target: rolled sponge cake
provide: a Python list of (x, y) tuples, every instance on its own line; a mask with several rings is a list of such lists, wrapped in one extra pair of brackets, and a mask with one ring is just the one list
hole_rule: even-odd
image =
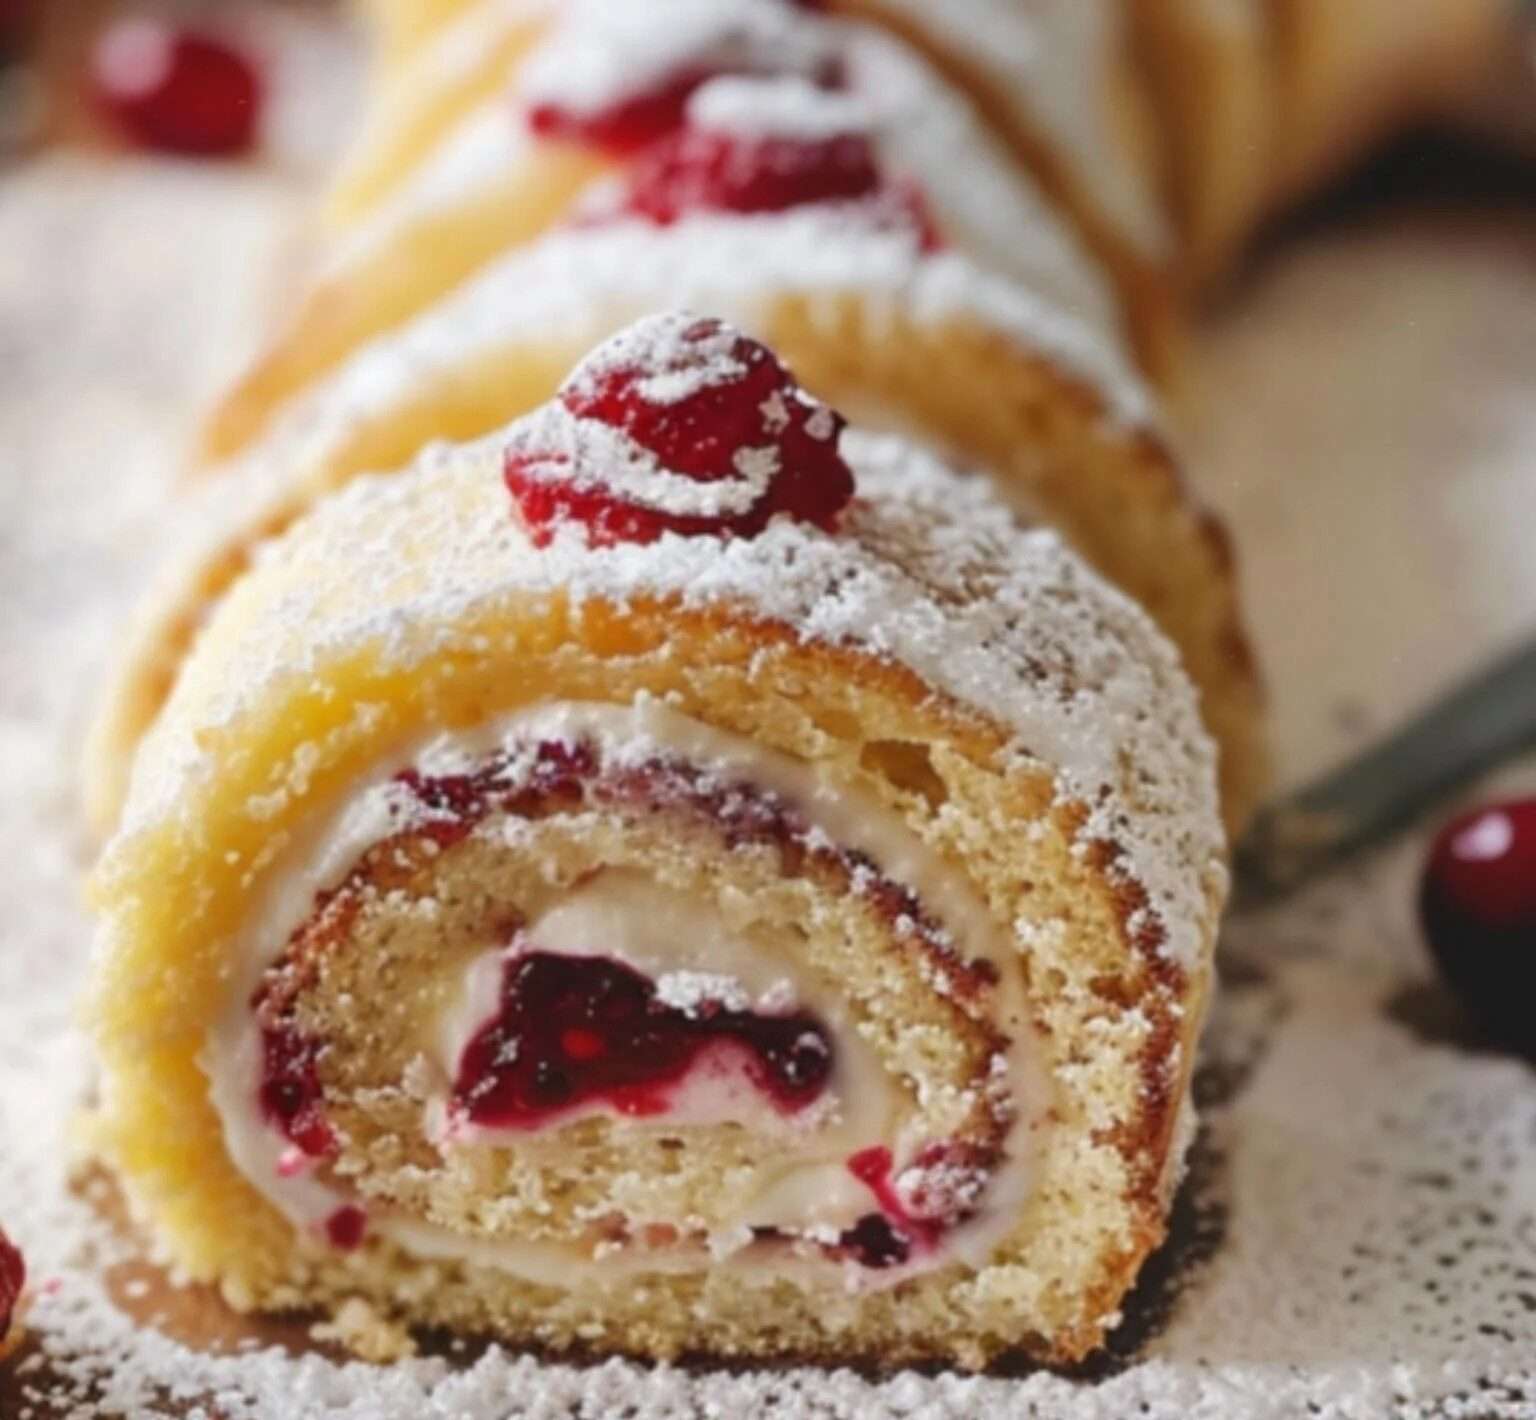
[[(555, 1347), (896, 1364), (921, 1358), (978, 1367), (1005, 1350), (1070, 1361), (1093, 1349), (1162, 1231), (1190, 1132), (1189, 1079), (1226, 879), (1212, 749), (1176, 654), (1147, 617), (1044, 530), (1023, 530), (991, 493), (895, 438), (846, 432), (758, 346), (710, 322), (659, 318), (597, 353), (551, 405), (479, 444), (432, 450), (404, 477), (357, 480), (272, 545), (216, 611), (140, 757), (124, 822), (94, 880), (104, 930), (90, 1010), (103, 1064), (101, 1139), (136, 1208), (176, 1264), (246, 1308), (369, 1303), (386, 1317)], [(702, 428), (720, 433), (707, 476), (691, 454)]]

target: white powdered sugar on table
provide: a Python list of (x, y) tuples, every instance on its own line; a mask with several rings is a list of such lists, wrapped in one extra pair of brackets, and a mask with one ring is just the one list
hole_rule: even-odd
[[(87, 166), (61, 161), (8, 175), (0, 216), (0, 416), (6, 476), (0, 486), (0, 880), (9, 909), (0, 942), (0, 1218), (27, 1251), (39, 1292), (28, 1318), (33, 1338), (11, 1370), (0, 1364), (0, 1413), (8, 1420), (121, 1420), (192, 1414), (234, 1420), (660, 1420), (767, 1415), (800, 1420), (1536, 1420), (1536, 1078), (1528, 1064), (1473, 1049), (1440, 1014), (1410, 909), (1422, 838), (1229, 932), (1226, 971), (1200, 1082), (1205, 1126), (1168, 1250), (1153, 1261), (1110, 1359), (1083, 1377), (900, 1374), (883, 1380), (815, 1369), (692, 1371), (615, 1361), (576, 1367), (479, 1347), (379, 1368), (302, 1348), (195, 1351), (167, 1338), (178, 1312), (223, 1316), (203, 1294), (166, 1294), (164, 1328), (131, 1322), (109, 1298), (103, 1224), (66, 1186), (66, 1134), (90, 1078), (72, 1023), (91, 929), (78, 902), (82, 847), (73, 781), (81, 720), (126, 600), (165, 549), (161, 507), (188, 419), (236, 350), (249, 345), (294, 193), (267, 174)], [(1227, 495), (1246, 543), (1291, 769), (1341, 752), (1355, 733), (1314, 706), (1325, 674), (1330, 705), (1354, 696), (1378, 726), (1435, 682), (1422, 660), (1470, 656), (1515, 631), (1536, 587), (1523, 529), (1536, 459), (1529, 261), (1515, 242), (1473, 242), (1396, 220), (1300, 256), (1222, 340), (1214, 446), (1228, 455), (1210, 489)], [(1424, 614), (1416, 655), (1392, 656), (1372, 619), (1383, 579), (1417, 570), (1419, 602), (1389, 597), (1395, 626)], [(1318, 512), (1349, 481), (1369, 481), (1387, 537)], [(1311, 595), (1330, 615), (1310, 639), (1293, 632), (1296, 566), (1327, 570)], [(1454, 479), (1436, 420), (1456, 370)], [(1474, 548), (1453, 579), (1431, 579), (1448, 541)], [(1392, 407), (1371, 400), (1389, 364)], [(1433, 336), (1405, 342), (1403, 311)], [(1296, 458), (1296, 439), (1317, 442), (1318, 459)], [(1503, 786), (1536, 786), (1535, 765)]]

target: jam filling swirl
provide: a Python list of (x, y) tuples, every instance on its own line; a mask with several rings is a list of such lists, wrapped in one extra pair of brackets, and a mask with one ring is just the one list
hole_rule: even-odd
[[(460, 1053), (449, 1099), (450, 1136), (455, 1122), (490, 1130), (537, 1131), (595, 1102), (630, 1118), (664, 1117), (692, 1072), (718, 1065), (741, 1075), (781, 1113), (792, 1117), (820, 1098), (831, 1081), (837, 1054), (828, 1032), (809, 1011), (756, 1011), (736, 1001), (701, 999), (680, 1005), (662, 997), (653, 978), (611, 957), (550, 952), (517, 929), (506, 951), (494, 1014), (475, 1029)], [(884, 918), (913, 939), (959, 1001), (995, 982), (992, 962), (963, 960), (909, 889), (887, 880), (859, 850), (818, 842), (811, 826), (776, 795), (669, 758), (607, 764), (592, 742), (549, 739), (518, 752), (502, 751), (468, 773), (430, 775), (409, 767), (394, 778), (402, 830), (379, 846), (424, 836), (441, 851), (461, 841), (494, 812), (536, 818), (592, 804), (650, 812), (685, 806), (714, 824), (727, 845), (777, 845), (788, 866), (830, 853)], [(846, 1160), (847, 1172), (867, 1189), (872, 1207), (834, 1235), (815, 1238), (821, 1255), (875, 1271), (901, 1268), (935, 1250), (950, 1231), (972, 1218), (999, 1155), (957, 1139), (929, 1145), (901, 1170), (884, 1144), (857, 1151)], [(300, 1028), (297, 1007), (311, 975), (296, 961), (271, 968), (251, 1003), (261, 1029), (262, 1061), (256, 1097), (262, 1117), (290, 1143), (294, 1171), (333, 1159), (341, 1145), (325, 1110), (324, 1044)], [(367, 1209), (344, 1201), (325, 1221), (321, 1234), (338, 1250), (359, 1247), (368, 1233)], [(800, 1235), (773, 1227), (754, 1228), (754, 1248), (779, 1247)], [(347, 883), (316, 905), (319, 913), (345, 911)]]

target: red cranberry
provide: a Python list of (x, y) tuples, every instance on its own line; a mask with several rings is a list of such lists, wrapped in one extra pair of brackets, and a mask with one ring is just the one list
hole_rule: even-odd
[(454, 1090), (456, 1112), (478, 1125), (505, 1128), (535, 1128), (585, 1101), (604, 1100), (622, 1113), (641, 1116), (666, 1112), (670, 1094), (710, 1047), (724, 1043), (746, 1050), (750, 1079), (786, 1114), (798, 1111), (820, 1095), (830, 1076), (832, 1051), (818, 1023), (806, 1014), (771, 1015), (720, 1006), (688, 1013), (657, 1000), (654, 982), (620, 962), (601, 957), (575, 957), (531, 950), (518, 955), (507, 964), (498, 1015), (477, 1032), (462, 1053)]
[(1442, 830), (1431, 849), (1421, 883), (1420, 910), (1427, 939), (1444, 977), (1471, 1011), (1496, 1030), (1521, 1043), (1536, 1045), (1536, 798), (1486, 806), (1455, 819)]
[(11, 1243), (4, 1233), (0, 1231), (0, 1341), (3, 1341), (9, 1331), (14, 1313), (26, 1280), (26, 1266), (20, 1250)]
[[(780, 512), (830, 531), (854, 492), (853, 478), (837, 447), (843, 419), (805, 393), (767, 348), (713, 320), (671, 315), (649, 318), (599, 348), (573, 372), (558, 396), (567, 412), (615, 428), (656, 461), (658, 473), (679, 474), (698, 484), (744, 483), (754, 472), (767, 482), (746, 511), (700, 514), (639, 500), (645, 496), (604, 483), (605, 468), (578, 465), (577, 448), (557, 449), (513, 441), (506, 455), (505, 480), (536, 543), (547, 543), (562, 521), (582, 523), (592, 545), (652, 541), (669, 531), (685, 536), (755, 536)], [(540, 424), (532, 423), (530, 438), (540, 437)]]
[(98, 102), (128, 136), (145, 148), (186, 155), (219, 156), (244, 153), (254, 145), (263, 97), (263, 84), (253, 62), (221, 39), (194, 31), (174, 29), (159, 22), (143, 18), (123, 20), (110, 26), (97, 41), (90, 68)]
[(784, 211), (793, 207), (868, 197), (880, 188), (880, 176), (871, 142), (865, 135), (849, 134), (820, 139), (767, 136), (745, 136), (688, 129), (644, 154), (631, 173), (622, 210), (660, 225), (669, 225), (691, 212), (720, 211), (743, 214)]

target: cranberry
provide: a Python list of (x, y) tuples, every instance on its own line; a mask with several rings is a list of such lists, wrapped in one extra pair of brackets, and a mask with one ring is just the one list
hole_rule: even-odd
[(0, 1231), (0, 1341), (4, 1340), (9, 1330), (14, 1313), (26, 1280), (26, 1267), (21, 1251)]
[(559, 524), (572, 520), (584, 526), (592, 545), (652, 541), (669, 531), (685, 536), (755, 536), (780, 512), (830, 531), (854, 493), (852, 473), (837, 451), (843, 419), (804, 392), (767, 348), (714, 320), (667, 314), (649, 318), (595, 350), (569, 377), (558, 396), (567, 413), (617, 429), (654, 460), (658, 474), (680, 474), (693, 483), (726, 485), (760, 477), (765, 486), (744, 511), (700, 513), (645, 500), (644, 490), (619, 490), (605, 480), (607, 468), (583, 466), (579, 437), (564, 448), (542, 446), (547, 426), (534, 419), (506, 451), (506, 483), (536, 543), (547, 544)]
[(337, 1139), (324, 1114), (323, 1090), (318, 1073), (319, 1044), (285, 1022), (262, 1030), (263, 1072), (259, 1088), (259, 1101), (264, 1117), (307, 1157), (318, 1158), (333, 1152)]
[(535, 950), (522, 951), (506, 964), (499, 1013), (476, 1033), (461, 1055), (454, 1091), (455, 1112), (474, 1123), (490, 1127), (532, 1129), (583, 1103), (598, 1099), (631, 1116), (665, 1113), (670, 1094), (709, 1049), (725, 1044), (745, 1050), (751, 1082), (787, 1114), (800, 1110), (821, 1094), (831, 1074), (831, 1049), (818, 1023), (806, 1014), (770, 1015), (718, 1005), (688, 1013), (659, 1001), (653, 981), (624, 964), (604, 957), (559, 955)]
[(1470, 1010), (1495, 1029), (1522, 1043), (1536, 1045), (1536, 866), (1536, 798), (1486, 806), (1451, 821), (1436, 838), (1425, 868), (1420, 889), (1420, 910), (1426, 936), (1443, 975)]
[(127, 135), (146, 148), (187, 155), (214, 156), (244, 153), (254, 145), (263, 97), (263, 84), (253, 62), (221, 39), (195, 31), (174, 29), (152, 19), (127, 19), (111, 25), (97, 41), (90, 67), (98, 103)]
[(880, 177), (871, 140), (860, 133), (817, 139), (718, 133), (689, 128), (642, 155), (630, 174), (622, 211), (665, 226), (694, 211), (721, 211), (744, 214), (782, 211), (804, 205), (864, 198), (880, 189)]

